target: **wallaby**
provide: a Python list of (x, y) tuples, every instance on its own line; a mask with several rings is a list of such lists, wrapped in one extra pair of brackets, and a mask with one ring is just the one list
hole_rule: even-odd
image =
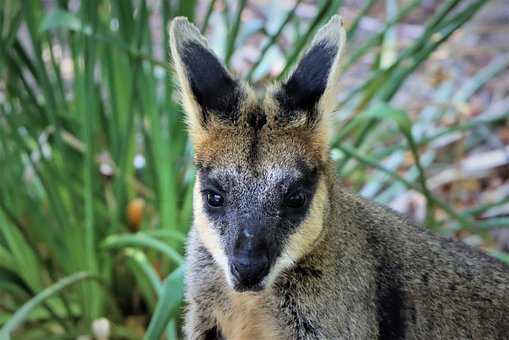
[(509, 268), (502, 263), (461, 243), (440, 238), (406, 220), (387, 208), (361, 198), (342, 187), (329, 154), (328, 137), (329, 116), (333, 110), (341, 52), (345, 43), (345, 33), (339, 16), (334, 16), (317, 34), (295, 69), (286, 82), (270, 87), (263, 97), (257, 96), (250, 86), (235, 79), (209, 48), (200, 31), (185, 18), (174, 18), (170, 30), (171, 51), (180, 87), (190, 135), (194, 147), (197, 172), (194, 193), (194, 220), (187, 245), (186, 312), (184, 332), (189, 339), (509, 339)]

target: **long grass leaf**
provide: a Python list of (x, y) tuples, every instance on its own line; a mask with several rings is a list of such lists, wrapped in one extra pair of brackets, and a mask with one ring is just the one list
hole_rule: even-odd
[(234, 22), (232, 27), (227, 36), (226, 47), (225, 57), (224, 61), (227, 66), (230, 64), (234, 51), (235, 47), (235, 43), (239, 32), (241, 19), (242, 14), (248, 0), (239, 0), (237, 3), (237, 9)]
[(57, 293), (70, 286), (83, 281), (92, 280), (98, 280), (98, 277), (86, 272), (79, 272), (62, 279), (56, 283), (42, 291), (28, 301), (20, 308), (16, 312), (10, 320), (4, 325), (0, 331), (0, 339), (10, 339), (12, 332), (18, 328), (26, 319), (32, 310)]
[(146, 333), (143, 339), (150, 340), (154, 340), (159, 339), (165, 330), (171, 318), (176, 314), (178, 306), (180, 305), (183, 297), (183, 278), (185, 270), (185, 266), (181, 266), (165, 279), (156, 309), (153, 315)]
[(210, 18), (215, 6), (216, 0), (210, 0), (207, 9), (206, 14), (201, 26), (200, 30), (202, 34), (205, 34), (206, 30), (207, 30)]
[(268, 40), (262, 48), (257, 60), (253, 64), (249, 72), (246, 77), (247, 81), (251, 81), (254, 73), (265, 57), (267, 53), (270, 49), (276, 42), (289, 22), (292, 20), (296, 13), (298, 7), (303, 0), (297, 0), (291, 10), (287, 14), (275, 32), (269, 36)]
[(165, 243), (158, 240), (151, 236), (141, 233), (133, 235), (128, 234), (120, 235), (111, 235), (106, 238), (102, 243), (102, 247), (105, 249), (115, 249), (129, 247), (145, 247), (159, 252), (167, 256), (171, 260), (178, 264), (182, 264), (183, 260), (182, 256), (176, 251)]

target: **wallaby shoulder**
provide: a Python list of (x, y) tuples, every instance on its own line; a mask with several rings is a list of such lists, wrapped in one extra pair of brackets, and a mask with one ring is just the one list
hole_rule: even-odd
[(495, 259), (458, 241), (438, 237), (429, 231), (406, 220), (387, 208), (344, 191), (343, 188), (336, 203), (339, 215), (348, 214), (347, 209), (356, 226), (366, 233), (365, 253), (372, 261), (374, 268), (375, 287), (373, 294), (380, 335), (381, 339), (426, 338), (464, 338), (502, 339), (507, 338), (509, 333), (509, 270), (507, 266)]

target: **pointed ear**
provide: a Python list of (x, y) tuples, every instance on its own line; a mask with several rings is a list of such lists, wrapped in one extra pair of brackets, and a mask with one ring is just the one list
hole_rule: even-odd
[(180, 85), (183, 104), (186, 111), (191, 135), (195, 136), (207, 130), (214, 120), (229, 121), (235, 121), (238, 117), (239, 107), (242, 94), (242, 88), (239, 83), (235, 81), (213, 52), (208, 48), (206, 40), (200, 33), (198, 29), (184, 17), (176, 17), (170, 27), (170, 46), (175, 69)]
[(331, 112), (334, 108), (335, 103), (334, 99), (337, 89), (340, 56), (345, 42), (345, 32), (341, 19), (338, 15), (334, 15), (327, 24), (318, 31), (310, 46), (304, 54), (293, 73), (275, 94), (275, 98), (279, 104), (282, 114), (286, 114), (290, 117), (280, 117), (283, 121), (303, 114), (307, 115), (306, 121), (314, 125), (321, 119), (323, 115)]

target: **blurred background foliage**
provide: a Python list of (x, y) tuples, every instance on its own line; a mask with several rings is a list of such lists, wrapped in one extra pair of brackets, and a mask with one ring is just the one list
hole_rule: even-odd
[(26, 1), (0, 0), (0, 314), (0, 338), (126, 338), (180, 338), (184, 240), (191, 221), (193, 175), (192, 156), (170, 66), (167, 27), (172, 18), (181, 14), (193, 20), (209, 39), (213, 49), (237, 75), (261, 88), (272, 79), (284, 79), (317, 29), (335, 13), (342, 13), (348, 32), (348, 44), (342, 67), (344, 73), (335, 116), (332, 155), (346, 186), (422, 222), (437, 233), (460, 239), (507, 262), (509, 237), (509, 152), (508, 71), (509, 59), (507, 31), (509, 14), (507, 2), (478, 0), (377, 0), (282, 0), (241, 1), (92, 0)]

